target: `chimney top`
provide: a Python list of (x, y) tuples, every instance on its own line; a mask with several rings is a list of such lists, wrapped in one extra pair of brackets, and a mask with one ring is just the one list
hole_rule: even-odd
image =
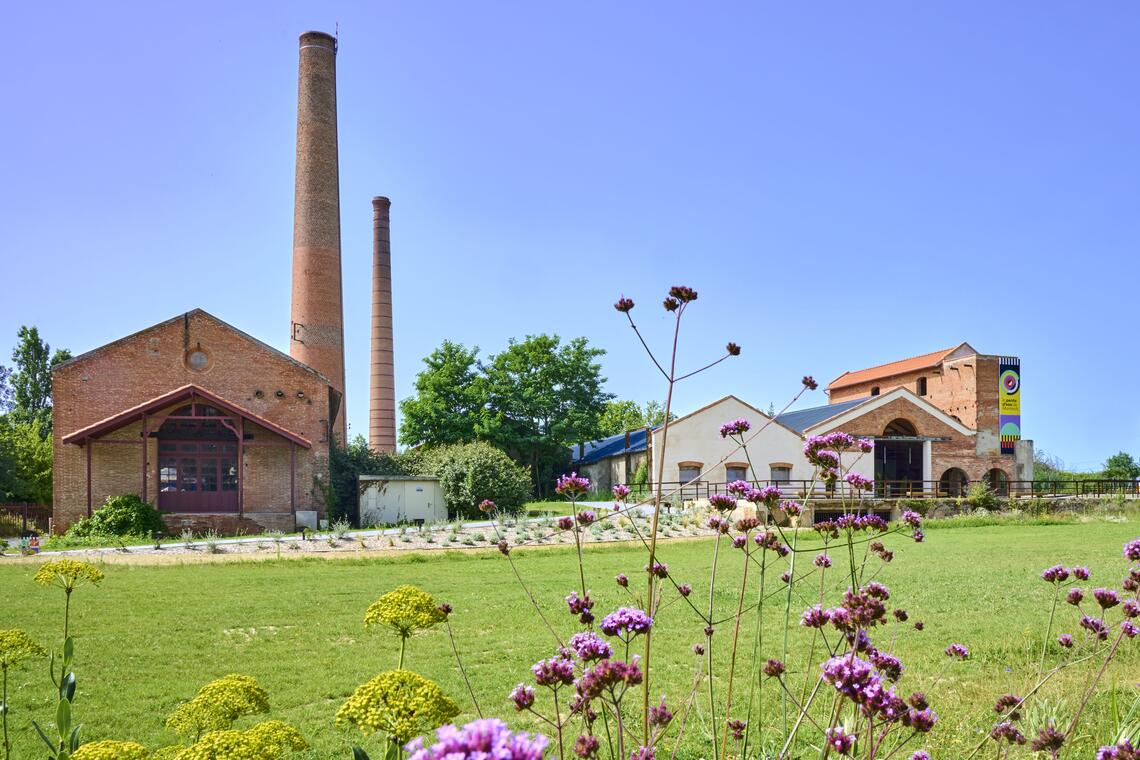
[(315, 31), (308, 31), (301, 34), (299, 40), (301, 48), (311, 47), (315, 47), (328, 49), (335, 53), (337, 46), (337, 41), (335, 37), (325, 32)]
[(383, 196), (374, 196), (372, 202), (374, 207), (383, 206), (391, 206), (390, 198)]

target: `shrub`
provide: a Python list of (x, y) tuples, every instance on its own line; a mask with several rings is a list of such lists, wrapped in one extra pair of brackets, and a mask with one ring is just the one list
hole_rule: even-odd
[(992, 511), (998, 507), (998, 499), (993, 490), (988, 487), (984, 482), (975, 482), (969, 486), (966, 497), (966, 501), (971, 507), (984, 509)]
[(66, 535), (73, 538), (91, 537), (96, 535), (113, 536), (150, 536), (154, 533), (166, 534), (166, 527), (158, 511), (134, 494), (108, 497), (105, 503), (89, 517), (81, 520), (71, 526)]
[(425, 464), (427, 470), (439, 478), (445, 499), (450, 513), (463, 517), (482, 516), (478, 506), (484, 500), (492, 500), (501, 512), (519, 512), (531, 495), (532, 484), (529, 471), (513, 462), (504, 452), (484, 442), (442, 446), (427, 453)]

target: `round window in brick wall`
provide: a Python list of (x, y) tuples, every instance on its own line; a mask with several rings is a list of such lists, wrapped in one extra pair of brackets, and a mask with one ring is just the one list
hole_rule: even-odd
[(185, 356), (185, 364), (188, 369), (195, 372), (202, 372), (208, 369), (211, 363), (211, 358), (209, 352), (199, 346), (188, 351)]

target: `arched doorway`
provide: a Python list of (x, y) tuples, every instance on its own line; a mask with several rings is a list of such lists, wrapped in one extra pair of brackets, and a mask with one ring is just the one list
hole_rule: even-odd
[(201, 513), (206, 512), (237, 512), (239, 505), (238, 455), (239, 451), (237, 431), (232, 419), (215, 407), (200, 403), (193, 403), (177, 409), (166, 418), (153, 436), (158, 439), (158, 509), (163, 512)]
[(905, 418), (896, 418), (886, 425), (882, 435), (875, 443), (874, 451), (876, 492), (884, 496), (904, 496), (910, 493), (924, 490), (923, 443), (914, 424)]
[(939, 495), (954, 497), (961, 497), (965, 495), (968, 488), (969, 482), (967, 474), (959, 468), (948, 468), (941, 476), (939, 483)]
[(993, 468), (986, 473), (985, 478), (987, 485), (997, 496), (1004, 497), (1009, 497), (1009, 481), (1007, 473), (1003, 470), (999, 468)]

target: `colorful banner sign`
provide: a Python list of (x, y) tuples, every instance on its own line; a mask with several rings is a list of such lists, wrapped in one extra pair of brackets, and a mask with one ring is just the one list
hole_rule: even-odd
[(999, 417), (1000, 449), (1002, 454), (1014, 454), (1016, 441), (1021, 439), (1020, 376), (1020, 360), (1015, 357), (999, 357)]

